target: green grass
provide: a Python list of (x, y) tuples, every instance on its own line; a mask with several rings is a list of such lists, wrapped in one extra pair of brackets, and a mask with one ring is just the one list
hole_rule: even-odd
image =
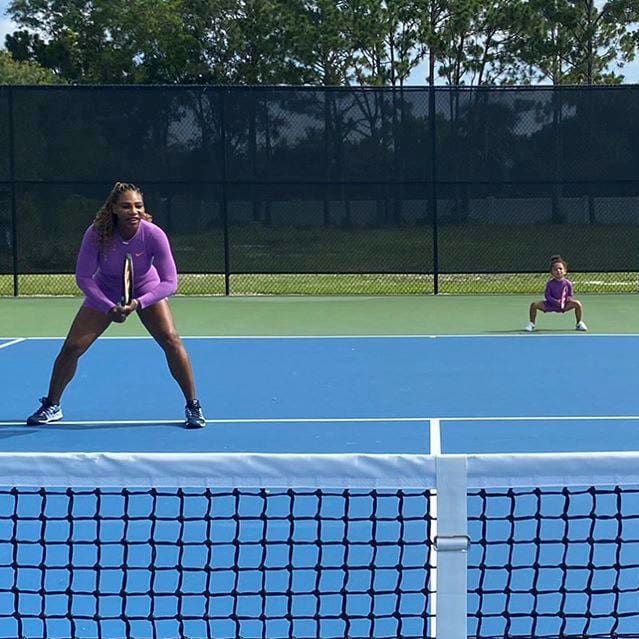
[[(231, 295), (424, 295), (433, 294), (433, 275), (405, 274), (381, 275), (377, 274), (245, 274), (230, 276)], [(496, 274), (442, 274), (439, 279), (439, 291), (443, 294), (468, 295), (499, 294), (520, 294), (541, 295), (549, 275), (545, 273), (520, 274), (512, 273)], [(575, 285), (576, 293), (634, 293), (639, 291), (639, 272), (622, 273), (573, 273), (568, 275)], [(49, 275), (19, 275), (19, 291), (21, 296), (77, 296), (81, 294), (76, 285), (73, 275), (63, 274)], [(182, 274), (178, 294), (187, 295), (224, 295), (224, 276), (219, 274)], [(13, 278), (3, 274), (0, 278), (0, 296), (13, 296)]]

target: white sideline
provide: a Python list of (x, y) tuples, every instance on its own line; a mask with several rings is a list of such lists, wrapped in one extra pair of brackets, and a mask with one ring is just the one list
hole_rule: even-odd
[[(325, 418), (254, 418), (206, 419), (207, 424), (226, 424), (283, 423), (350, 423), (427, 422), (429, 418), (425, 417), (386, 417), (338, 418), (329, 417)], [(182, 423), (179, 419), (145, 419), (143, 420), (66, 420), (52, 424), (60, 427), (71, 425), (75, 426), (82, 425), (90, 426), (97, 425), (162, 425)], [(0, 426), (7, 426), (24, 425), (24, 421), (0, 421)]]
[(11, 341), (4, 343), (0, 343), (0, 349), (7, 348), (14, 345), (22, 342), (26, 340), (26, 338), (4, 338), (6, 339), (10, 339)]
[[(389, 417), (328, 417), (312, 418), (302, 417), (280, 418), (222, 418), (205, 420), (209, 424), (306, 423), (412, 423), (429, 422), (430, 448), (430, 453), (434, 455), (441, 454), (441, 423), (468, 422), (502, 422), (555, 421), (632, 421), (639, 420), (639, 415), (582, 415), (578, 416), (497, 416), (475, 417), (460, 416), (431, 418), (426, 416)], [(65, 420), (55, 424), (60, 427), (67, 425), (79, 426), (108, 425), (120, 426), (131, 425), (168, 425), (182, 422), (177, 419), (157, 419), (119, 420)], [(0, 426), (9, 426), (24, 425), (23, 421), (0, 421)]]

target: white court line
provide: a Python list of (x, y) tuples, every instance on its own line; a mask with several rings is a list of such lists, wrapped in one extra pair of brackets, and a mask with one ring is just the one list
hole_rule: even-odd
[(4, 343), (0, 344), (0, 349), (6, 348), (24, 341), (27, 339), (25, 338), (3, 338), (13, 340), (6, 343)]
[(503, 421), (509, 422), (518, 421), (573, 421), (588, 420), (592, 421), (635, 420), (639, 420), (639, 415), (586, 416), (525, 416), (467, 417), (443, 417), (438, 420), (442, 422), (454, 422), (461, 421), (480, 422)]
[[(378, 334), (356, 335), (201, 335), (182, 335), (182, 339), (197, 340), (294, 340), (307, 340), (386, 339), (455, 339), (459, 338), (468, 339), (473, 338), (481, 339), (502, 338), (538, 340), (548, 338), (563, 338), (582, 339), (586, 337), (591, 338), (625, 338), (630, 337), (635, 338), (639, 337), (639, 333), (539, 333), (532, 335), (523, 331), (519, 333), (471, 334), (410, 334), (388, 335)], [(152, 336), (146, 335), (138, 336), (101, 336), (98, 340), (152, 340)], [(37, 337), (19, 338), (33, 341), (56, 340), (63, 340), (66, 336), (35, 336)], [(1, 339), (15, 339), (10, 337), (0, 338)]]
[(442, 455), (441, 440), (440, 419), (436, 418), (429, 419), (429, 423), (430, 455)]
[[(507, 422), (530, 421), (604, 421), (639, 420), (639, 415), (585, 416), (504, 416), (482, 417), (441, 417), (437, 418), (421, 417), (384, 417), (338, 418), (333, 417), (317, 418), (249, 418), (207, 419), (206, 422), (210, 424), (305, 423), (409, 423), (428, 422), (431, 442), (431, 454), (441, 454), (441, 422)], [(148, 419), (144, 420), (95, 420), (73, 421), (65, 420), (57, 423), (61, 425), (156, 425), (183, 423), (179, 420), (157, 419)], [(25, 421), (0, 421), (0, 426), (24, 425)]]
[[(427, 422), (429, 418), (415, 417), (395, 417), (381, 418), (374, 418), (258, 418), (252, 419), (248, 418), (228, 419), (207, 419), (206, 424), (242, 424), (265, 423), (366, 423), (379, 422), (383, 423), (390, 422)], [(109, 425), (158, 425), (183, 423), (179, 420), (168, 420), (164, 419), (152, 420), (98, 420), (70, 421), (66, 420), (55, 422), (50, 425)], [(0, 426), (24, 425), (25, 421), (0, 421)]]

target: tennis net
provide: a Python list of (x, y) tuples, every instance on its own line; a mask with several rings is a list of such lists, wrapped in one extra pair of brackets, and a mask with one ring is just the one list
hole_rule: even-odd
[(0, 543), (0, 638), (60, 639), (284, 639), (520, 637), (639, 637), (639, 454), (522, 455), (500, 456), (181, 454), (4, 454), (0, 459)]

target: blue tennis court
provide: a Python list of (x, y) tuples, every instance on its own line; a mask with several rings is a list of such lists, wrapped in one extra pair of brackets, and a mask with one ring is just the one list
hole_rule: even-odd
[[(200, 397), (210, 424), (202, 432), (187, 432), (180, 426), (183, 404), (179, 389), (168, 373), (163, 354), (151, 338), (100, 339), (84, 357), (63, 401), (64, 423), (29, 428), (22, 423), (46, 391), (52, 363), (62, 343), (58, 338), (0, 342), (0, 370), (4, 382), (0, 421), (3, 451), (198, 451), (345, 453), (474, 453), (639, 450), (639, 421), (636, 397), (639, 362), (633, 355), (639, 348), (639, 335), (525, 336), (394, 337), (188, 338), (186, 344), (193, 361)], [(439, 419), (439, 442), (431, 442), (432, 418)]]
[[(46, 390), (51, 364), (61, 345), (60, 338), (7, 339), (0, 342), (0, 369), (5, 380), (0, 418), (0, 453), (290, 453), (304, 475), (304, 454), (359, 453), (382, 455), (545, 453), (579, 453), (639, 450), (636, 392), (638, 335), (524, 335), (520, 336), (274, 337), (186, 338), (208, 423), (201, 432), (182, 428), (182, 399), (156, 343), (146, 338), (101, 338), (86, 355), (62, 402), (66, 420), (49, 426), (27, 427), (23, 420)], [(432, 637), (434, 506), (427, 490), (318, 491), (312, 465), (308, 490), (200, 490), (129, 488), (122, 490), (67, 489), (0, 490), (0, 637), (66, 638), (248, 638)], [(486, 496), (482, 490), (470, 497), (469, 634), (480, 637), (515, 636), (525, 637), (627, 635), (639, 632), (639, 614), (634, 603), (639, 536), (634, 516), (624, 521), (623, 552), (619, 533), (605, 528), (622, 521), (609, 514), (620, 495), (603, 487), (600, 492), (560, 489), (541, 498), (534, 489)], [(639, 511), (639, 493), (631, 490), (623, 495), (624, 510)], [(594, 529), (595, 496), (603, 516)], [(603, 543), (592, 544), (593, 529), (603, 535)], [(621, 554), (631, 570), (618, 571)], [(532, 540), (547, 534), (558, 542)], [(481, 544), (487, 529), (492, 542)]]

